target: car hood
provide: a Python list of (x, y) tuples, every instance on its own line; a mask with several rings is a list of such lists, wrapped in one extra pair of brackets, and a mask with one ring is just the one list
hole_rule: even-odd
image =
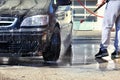
[(27, 15), (28, 16), (40, 14), (47, 14), (48, 12), (49, 7), (51, 0), (0, 0), (0, 15), (6, 14), (13, 15)]

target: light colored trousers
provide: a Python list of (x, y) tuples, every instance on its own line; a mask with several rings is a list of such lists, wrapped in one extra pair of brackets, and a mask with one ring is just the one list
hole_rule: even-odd
[(115, 23), (116, 32), (114, 45), (115, 47), (116, 52), (117, 51), (120, 51), (120, 0), (110, 0), (107, 4), (105, 10), (103, 22), (102, 27), (102, 34), (101, 39), (102, 37), (101, 42), (100, 46), (101, 48), (102, 49), (107, 49), (107, 47), (108, 47), (110, 42), (111, 30)]

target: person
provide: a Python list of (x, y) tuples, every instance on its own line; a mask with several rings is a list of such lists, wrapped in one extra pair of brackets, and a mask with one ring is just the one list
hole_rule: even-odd
[[(108, 0), (106, 6), (104, 13), (104, 15), (102, 27), (101, 41), (100, 46), (99, 52), (94, 56), (97, 58), (99, 58), (104, 57), (109, 55), (108, 52), (108, 50), (107, 49), (110, 43), (111, 30), (115, 23), (115, 30), (116, 30), (115, 34), (116, 32), (114, 44), (115, 49), (113, 53), (111, 54), (111, 58), (116, 59), (116, 58), (120, 58), (120, 0)], [(97, 4), (98, 6), (106, 2), (106, 0), (99, 0), (99, 3)]]

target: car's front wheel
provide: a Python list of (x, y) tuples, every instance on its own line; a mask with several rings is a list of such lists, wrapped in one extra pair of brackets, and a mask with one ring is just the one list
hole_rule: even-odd
[(48, 45), (45, 50), (45, 52), (43, 52), (43, 55), (44, 61), (57, 61), (59, 57), (60, 54), (61, 44), (60, 29), (58, 26), (55, 26), (54, 31), (50, 39), (50, 41)]

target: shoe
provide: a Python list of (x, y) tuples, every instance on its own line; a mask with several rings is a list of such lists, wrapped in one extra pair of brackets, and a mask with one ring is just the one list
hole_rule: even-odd
[(120, 52), (118, 52), (114, 51), (111, 55), (111, 58), (114, 59), (120, 58)]
[(101, 50), (100, 48), (99, 52), (95, 55), (96, 58), (100, 58), (103, 57), (108, 56), (108, 52), (107, 49)]

